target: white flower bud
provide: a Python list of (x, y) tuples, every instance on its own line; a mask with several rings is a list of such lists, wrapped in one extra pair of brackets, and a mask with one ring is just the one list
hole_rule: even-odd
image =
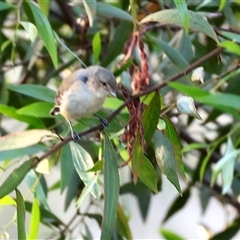
[(204, 83), (204, 69), (201, 65), (201, 67), (199, 67), (193, 70), (191, 77), (191, 81), (201, 81), (199, 82)]
[(176, 106), (179, 113), (182, 113), (187, 114), (196, 118), (200, 120), (202, 120), (201, 116), (198, 113), (195, 107), (194, 101), (192, 97), (185, 96), (181, 96), (177, 101)]

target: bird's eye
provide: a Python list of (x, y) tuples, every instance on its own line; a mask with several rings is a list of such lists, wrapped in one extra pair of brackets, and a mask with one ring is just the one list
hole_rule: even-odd
[(106, 82), (102, 82), (102, 84), (105, 88), (107, 85), (107, 83)]

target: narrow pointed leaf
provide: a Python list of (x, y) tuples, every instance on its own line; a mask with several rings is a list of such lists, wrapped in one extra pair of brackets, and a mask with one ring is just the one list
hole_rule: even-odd
[(61, 172), (60, 187), (61, 185), (61, 192), (63, 192), (67, 185), (68, 185), (75, 170), (73, 163), (73, 160), (71, 156), (71, 152), (69, 144), (66, 144), (61, 150), (60, 156), (59, 157)]
[(178, 174), (184, 179), (186, 180), (186, 177), (184, 169), (184, 164), (182, 159), (181, 146), (181, 142), (177, 131), (171, 121), (166, 117), (164, 117), (164, 120), (166, 124), (166, 127), (165, 132), (166, 136), (173, 146), (175, 159), (176, 159), (176, 165)]
[(155, 170), (149, 159), (146, 158), (143, 152), (142, 148), (140, 144), (139, 137), (135, 144), (133, 153), (132, 166), (132, 170), (135, 175), (140, 178), (141, 181), (150, 189), (154, 192), (156, 193), (158, 192), (157, 187), (157, 179)]
[(183, 192), (182, 196), (178, 196), (174, 201), (169, 208), (163, 221), (163, 223), (164, 223), (177, 212), (183, 208), (189, 199), (190, 195), (190, 189), (188, 188)]
[(4, 197), (0, 199), (0, 207), (4, 205), (12, 205), (16, 206), (16, 202), (13, 198), (8, 195), (6, 196), (4, 196)]
[(117, 224), (119, 233), (123, 238), (124, 236), (127, 240), (131, 240), (133, 239), (132, 234), (130, 229), (128, 220), (124, 213), (124, 212), (121, 206), (119, 205), (118, 204), (117, 213)]
[(34, 25), (36, 25), (39, 34), (43, 41), (45, 46), (51, 57), (54, 66), (57, 68), (58, 62), (58, 57), (56, 44), (52, 29), (50, 24), (47, 18), (41, 10), (33, 3), (29, 1), (24, 1), (23, 5), (29, 19)]
[[(150, 14), (146, 17), (142, 19), (140, 23), (145, 23), (157, 21), (158, 22), (169, 24), (173, 24), (177, 26), (184, 27), (179, 11), (176, 9), (166, 9), (168, 10), (163, 10)], [(216, 34), (214, 30), (207, 20), (204, 17), (197, 13), (193, 11), (188, 11), (189, 15), (189, 28), (193, 30), (205, 33), (206, 35), (210, 37), (218, 43), (219, 43), (219, 41)]]
[(10, 193), (21, 183), (23, 179), (26, 175), (29, 170), (31, 169), (34, 162), (34, 158), (30, 160), (25, 162), (18, 168), (13, 171), (3, 183), (0, 187), (0, 199)]
[(9, 90), (21, 93), (21, 94), (29, 96), (36, 99), (51, 103), (54, 103), (54, 99), (56, 95), (56, 92), (55, 92), (49, 88), (46, 87), (41, 85), (29, 84), (8, 84), (7, 87)]
[(181, 190), (177, 173), (177, 169), (176, 160), (174, 154), (173, 148), (171, 144), (167, 138), (160, 131), (156, 131), (154, 135), (154, 142), (155, 154), (157, 162), (163, 174), (166, 175), (170, 182), (176, 187), (177, 191), (181, 194)]
[(159, 93), (155, 93), (155, 94), (151, 101), (147, 107), (144, 111), (142, 119), (142, 122), (144, 130), (144, 137), (147, 143), (149, 144), (152, 138), (157, 126), (161, 109), (160, 102), (160, 98)]
[(24, 200), (19, 190), (17, 189), (16, 188), (16, 193), (17, 211), (17, 225), (18, 239), (24, 240), (26, 239), (25, 224), (25, 205)]
[(22, 148), (31, 146), (37, 144), (41, 142), (47, 141), (58, 138), (58, 135), (52, 132), (53, 131), (38, 129), (33, 129), (31, 130), (27, 130), (23, 132), (18, 132), (9, 134), (2, 137), (0, 137), (0, 151), (10, 150)]
[(174, 0), (176, 6), (179, 12), (179, 14), (182, 20), (184, 28), (186, 33), (188, 33), (189, 29), (189, 14), (186, 1), (184, 0)]
[(112, 18), (118, 18), (124, 20), (126, 20), (132, 22), (133, 20), (131, 15), (125, 11), (119, 8), (106, 3), (98, 2), (97, 3), (97, 10), (96, 8), (97, 14), (101, 15), (105, 17)]
[[(71, 142), (68, 144), (70, 145), (71, 155), (73, 162), (75, 168), (80, 178), (83, 182), (86, 186), (87, 185), (95, 178), (96, 174), (97, 173), (89, 172), (87, 171), (92, 168), (94, 165), (93, 161), (91, 157), (88, 152), (79, 145), (77, 143)], [(101, 194), (101, 190), (97, 180), (92, 186), (91, 193), (94, 197), (99, 198)]]
[(40, 224), (40, 210), (38, 200), (37, 198), (34, 198), (32, 206), (31, 215), (30, 223), (29, 227), (29, 231), (28, 238), (29, 240), (34, 239), (38, 239), (39, 228)]
[(102, 226), (101, 240), (110, 239), (111, 239), (112, 236), (116, 225), (117, 215), (117, 210), (119, 194), (120, 183), (119, 182), (119, 176), (117, 162), (117, 156), (115, 151), (110, 140), (107, 135), (105, 135), (104, 142), (104, 210)]

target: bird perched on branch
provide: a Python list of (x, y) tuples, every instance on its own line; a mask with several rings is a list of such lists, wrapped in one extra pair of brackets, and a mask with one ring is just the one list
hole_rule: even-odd
[(72, 139), (76, 140), (80, 137), (73, 130), (71, 123), (71, 121), (84, 117), (90, 116), (94, 114), (98, 117), (103, 125), (104, 126), (108, 125), (108, 121), (95, 114), (102, 106), (107, 96), (116, 96), (116, 89), (117, 85), (116, 80), (113, 74), (108, 70), (100, 66), (91, 66), (85, 69), (81, 69), (77, 70), (64, 79), (59, 87), (57, 95), (55, 99), (55, 106), (51, 109), (50, 114), (53, 115), (61, 114), (65, 118), (68, 123), (70, 127)]

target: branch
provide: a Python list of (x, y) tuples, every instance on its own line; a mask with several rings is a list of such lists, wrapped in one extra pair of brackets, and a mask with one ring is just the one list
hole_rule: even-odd
[[(223, 48), (218, 47), (195, 62), (190, 65), (186, 69), (179, 73), (165, 80), (165, 82), (156, 85), (148, 88), (140, 93), (131, 97), (134, 99), (146, 95), (154, 91), (156, 91), (166, 86), (168, 82), (174, 81), (186, 75), (202, 64), (205, 61), (222, 52)], [(37, 164), (44, 159), (51, 155), (57, 151), (63, 146), (73, 139), (70, 137), (68, 137), (64, 139), (59, 143), (53, 146), (52, 149), (46, 152), (36, 160)], [(117, 109), (111, 114), (107, 117), (108, 122), (111, 122), (127, 105), (131, 100), (130, 98), (130, 100), (124, 103)], [(98, 125), (78, 134), (80, 138), (93, 132), (103, 130), (103, 128), (102, 124), (98, 124)]]

